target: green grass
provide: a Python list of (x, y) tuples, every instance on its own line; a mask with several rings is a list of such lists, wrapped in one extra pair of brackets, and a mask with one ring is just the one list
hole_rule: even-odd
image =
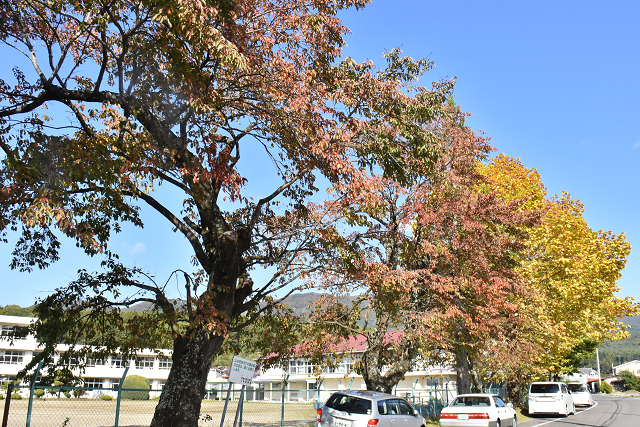
[(525, 413), (523, 413), (523, 409), (521, 408), (516, 408), (517, 415), (518, 419), (518, 422), (526, 421), (532, 418), (527, 415), (524, 414), (528, 414), (529, 413), (525, 410), (524, 409)]

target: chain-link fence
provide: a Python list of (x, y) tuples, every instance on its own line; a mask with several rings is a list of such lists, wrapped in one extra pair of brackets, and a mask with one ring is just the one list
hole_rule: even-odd
[[(5, 401), (7, 427), (64, 427), (149, 426), (159, 397), (148, 400), (129, 400), (122, 398), (122, 393), (131, 389), (113, 389), (78, 387), (24, 386), (15, 386), (12, 399)], [(230, 390), (226, 414), (224, 410), (228, 390), (207, 393), (202, 402), (199, 427), (219, 427), (224, 413), (223, 427), (273, 427), (310, 427), (315, 423), (317, 410), (335, 390), (247, 390), (241, 400), (241, 390)], [(433, 387), (429, 390), (417, 392), (403, 391), (395, 393), (408, 401), (427, 418), (436, 419), (440, 412), (455, 396), (455, 389)], [(158, 396), (160, 392), (151, 389), (150, 396)]]

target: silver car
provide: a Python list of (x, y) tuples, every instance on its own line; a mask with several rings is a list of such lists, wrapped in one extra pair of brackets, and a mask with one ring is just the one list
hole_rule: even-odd
[(405, 399), (389, 394), (380, 392), (364, 390), (344, 390), (333, 394), (317, 412), (317, 420), (316, 427), (365, 427), (369, 426), (386, 427), (402, 426), (411, 427), (423, 427), (427, 424), (425, 420)]

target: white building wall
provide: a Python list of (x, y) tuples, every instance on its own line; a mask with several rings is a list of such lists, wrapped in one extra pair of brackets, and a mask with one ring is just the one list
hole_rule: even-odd
[(614, 375), (618, 375), (621, 371), (627, 370), (633, 372), (636, 376), (640, 376), (640, 361), (636, 360), (635, 360), (613, 367), (613, 369)]
[[(310, 365), (305, 359), (301, 358), (289, 362), (285, 368), (279, 367), (269, 369), (259, 373), (254, 379), (253, 391), (260, 391), (254, 394), (254, 398), (261, 398), (265, 400), (282, 400), (282, 386), (286, 382), (286, 400), (326, 400), (333, 391), (349, 389), (367, 389), (363, 379), (352, 370), (352, 362), (348, 359), (343, 360), (335, 369), (317, 375), (315, 366)], [(455, 371), (450, 367), (425, 367), (419, 366), (419, 370), (408, 372), (395, 388), (396, 395), (404, 396), (408, 393), (427, 393), (437, 384), (440, 388), (447, 383), (448, 389), (455, 389)], [(11, 379), (26, 365), (40, 348), (34, 337), (19, 340), (15, 340), (12, 346), (5, 338), (0, 341), (0, 381)], [(147, 367), (137, 367), (134, 360), (126, 362), (129, 367), (128, 375), (140, 375), (150, 380), (152, 390), (160, 390), (166, 381), (170, 370), (166, 360), (162, 370), (160, 357), (171, 358), (171, 351), (146, 349), (139, 353), (138, 357), (152, 358), (153, 364)], [(88, 366), (80, 376), (91, 383), (99, 383), (106, 388), (116, 388), (125, 372), (125, 367), (115, 367), (113, 359), (109, 358), (104, 365)], [(216, 391), (208, 394), (209, 398), (221, 398), (228, 388), (228, 381), (219, 371), (213, 369), (209, 372), (207, 389)], [(36, 319), (31, 318), (0, 315), (0, 326), (27, 326)], [(10, 355), (21, 354), (20, 363), (13, 363), (16, 359)], [(60, 345), (58, 351), (63, 352), (69, 347)], [(238, 390), (242, 387), (236, 383), (232, 388)], [(360, 355), (354, 354), (351, 359), (357, 360)], [(152, 393), (152, 397), (158, 393)]]
[[(115, 367), (113, 358), (108, 358), (105, 365), (87, 366), (83, 373), (78, 373), (81, 378), (88, 380), (93, 384), (99, 384), (103, 387), (112, 389), (117, 387), (125, 371), (125, 367), (129, 366), (128, 375), (140, 375), (150, 380), (152, 390), (160, 390), (168, 378), (170, 365), (171, 350), (161, 350), (145, 349), (138, 353), (138, 357), (150, 358), (151, 366), (137, 366), (135, 360), (126, 361), (122, 367)], [(30, 362), (32, 358), (41, 348), (33, 336), (22, 339), (14, 339), (12, 344), (6, 337), (0, 340), (0, 381), (4, 382), (14, 378), (23, 367)], [(7, 333), (11, 327), (27, 327), (36, 319), (24, 317), (0, 315), (0, 328), (4, 326), (3, 330)], [(209, 378), (213, 380), (219, 377), (214, 370), (210, 372)], [(56, 350), (63, 352), (67, 350), (69, 346), (59, 345)], [(164, 361), (161, 368), (161, 357)]]

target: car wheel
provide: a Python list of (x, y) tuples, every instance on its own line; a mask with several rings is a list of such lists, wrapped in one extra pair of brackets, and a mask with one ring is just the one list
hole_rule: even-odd
[(515, 415), (512, 422), (512, 427), (517, 427), (517, 418)]
[(569, 413), (568, 405), (565, 405), (565, 410), (564, 414), (561, 414), (565, 417), (568, 417)]
[(501, 423), (499, 419), (496, 421), (496, 427), (501, 427)]

